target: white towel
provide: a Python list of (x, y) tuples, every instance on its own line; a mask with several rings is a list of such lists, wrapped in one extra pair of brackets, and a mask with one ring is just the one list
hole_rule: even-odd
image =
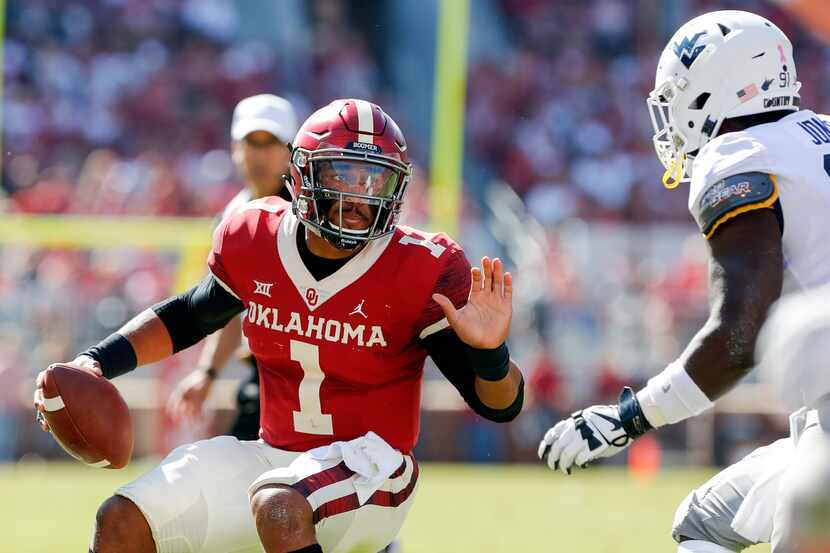
[(403, 464), (403, 456), (399, 451), (394, 449), (375, 433), (370, 431), (364, 436), (348, 441), (340, 441), (308, 451), (310, 458), (320, 461), (344, 462), (348, 468), (355, 472), (359, 476), (353, 481), (357, 493), (359, 504), (363, 505), (388, 479)]

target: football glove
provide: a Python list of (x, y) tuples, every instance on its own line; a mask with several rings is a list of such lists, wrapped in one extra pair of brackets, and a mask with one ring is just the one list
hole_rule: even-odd
[(569, 474), (574, 466), (583, 468), (596, 459), (613, 456), (627, 447), (636, 438), (643, 434), (651, 428), (641, 409), (634, 393), (630, 388), (624, 388), (618, 405), (596, 405), (574, 413), (570, 418), (560, 421), (546, 433), (539, 445), (538, 452), (539, 458), (546, 461), (550, 468)]

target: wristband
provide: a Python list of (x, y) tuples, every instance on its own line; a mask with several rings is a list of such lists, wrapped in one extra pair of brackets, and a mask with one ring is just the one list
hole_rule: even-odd
[(136, 354), (132, 345), (125, 337), (117, 333), (113, 333), (97, 345), (91, 347), (80, 354), (90, 357), (98, 362), (101, 368), (102, 374), (108, 380), (122, 375), (134, 370), (137, 366), (137, 359)]
[(484, 380), (491, 381), (497, 381), (502, 379), (509, 373), (509, 362), (510, 360), (509, 351), (506, 344), (504, 343), (493, 349), (480, 349), (467, 347), (468, 357), (477, 376)]
[(715, 405), (697, 385), (688, 374), (680, 362), (675, 361), (666, 367), (662, 372), (650, 379), (645, 387), (637, 393), (637, 399), (646, 418), (651, 425), (656, 428), (666, 424), (672, 424), (697, 415)]
[(636, 395), (630, 387), (624, 387), (620, 395), (618, 403), (618, 408), (621, 422), (624, 429), (631, 438), (637, 438), (653, 428), (644, 414), (642, 410)]

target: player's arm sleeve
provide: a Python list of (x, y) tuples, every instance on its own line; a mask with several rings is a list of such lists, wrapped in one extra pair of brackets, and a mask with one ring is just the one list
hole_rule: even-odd
[[(711, 238), (722, 224), (731, 219), (744, 213), (755, 210), (770, 208), (775, 210), (779, 196), (777, 184), (773, 175), (760, 172), (747, 172), (727, 177), (714, 183), (702, 191), (695, 202), (690, 206), (692, 214), (700, 229), (707, 239)], [(782, 223), (780, 208), (776, 212), (776, 216), (779, 220), (779, 227)]]
[(517, 395), (513, 403), (503, 409), (494, 409), (484, 404), (478, 396), (475, 389), (476, 374), (468, 353), (469, 347), (449, 327), (422, 338), (421, 343), (440, 371), (458, 391), (467, 404), (479, 415), (486, 419), (496, 422), (508, 422), (514, 419), (522, 410), (524, 395), (524, 380), (520, 383)]
[(207, 275), (200, 283), (180, 295), (172, 297), (153, 306), (152, 309), (165, 325), (172, 341), (174, 353), (181, 351), (197, 343), (210, 334), (222, 328), (235, 316), (244, 310), (244, 306), (240, 300), (229, 292), (211, 275)]

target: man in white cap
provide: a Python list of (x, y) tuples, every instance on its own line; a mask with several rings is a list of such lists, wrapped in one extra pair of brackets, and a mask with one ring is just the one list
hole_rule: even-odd
[[(290, 146), (298, 127), (296, 115), (290, 103), (283, 98), (269, 94), (260, 94), (242, 99), (234, 109), (231, 130), (233, 159), (246, 186), (230, 201), (221, 214), (220, 221), (249, 201), (268, 196), (279, 196), (291, 202), (291, 196), (284, 184), (283, 177), (288, 171), (291, 152)], [(205, 401), (217, 376), (240, 346), (242, 335), (240, 318), (234, 318), (222, 329), (207, 337), (196, 369), (180, 382), (170, 399), (168, 409), (175, 420), (194, 419), (200, 416)], [(229, 433), (241, 440), (258, 440), (260, 410), (259, 405), (259, 380), (255, 362), (248, 352), (240, 356), (253, 367), (251, 377), (241, 384), (237, 396), (237, 417)]]
[(297, 119), (293, 108), (289, 102), (283, 98), (269, 94), (261, 94), (246, 98), (239, 102), (234, 110), (231, 131), (233, 158), (245, 182), (245, 187), (228, 205), (222, 214), (223, 218), (241, 204), (251, 200), (273, 195), (278, 195), (289, 201), (291, 197), (284, 185), (283, 176), (287, 174), (290, 158), (290, 146), (298, 127)]

